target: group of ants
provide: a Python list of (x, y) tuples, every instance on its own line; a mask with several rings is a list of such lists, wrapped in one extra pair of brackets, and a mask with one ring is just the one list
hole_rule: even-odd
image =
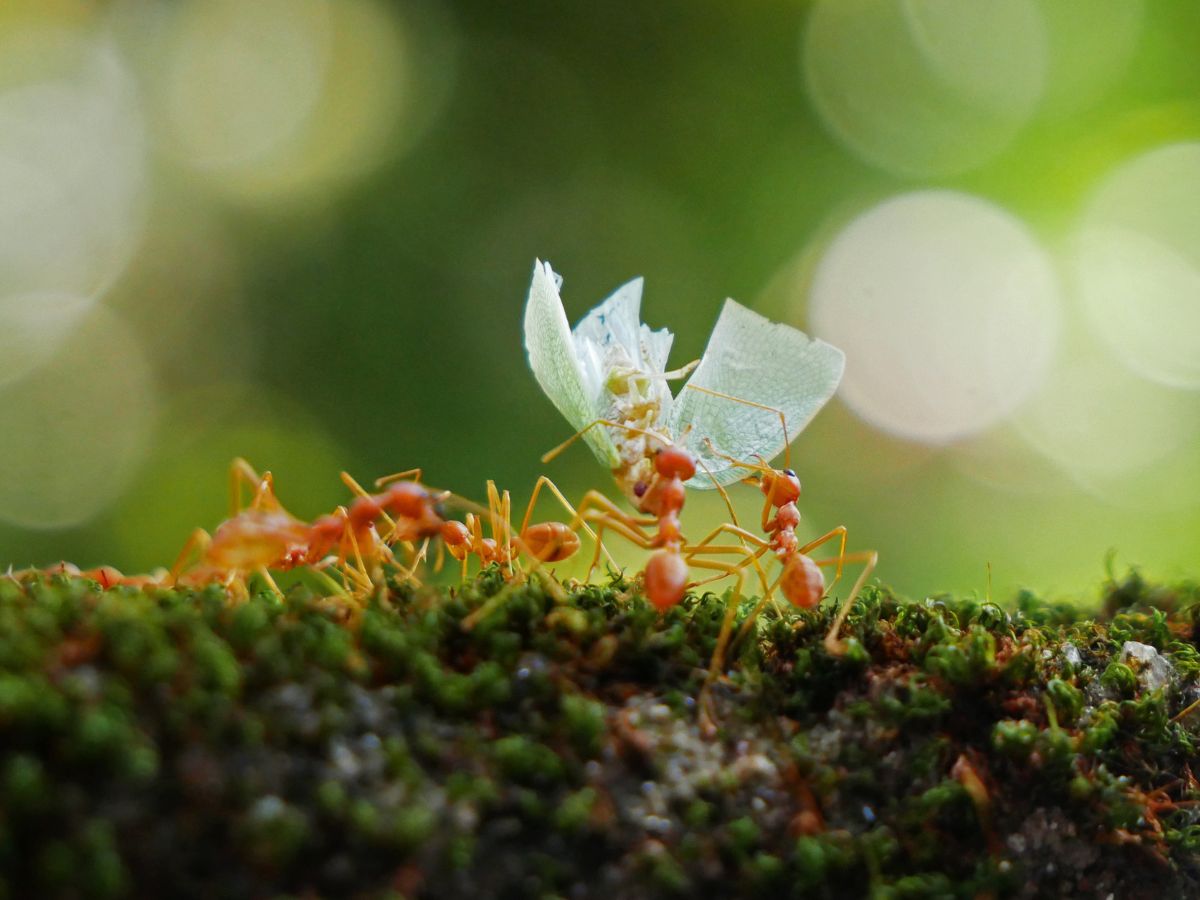
[[(382, 588), (389, 570), (395, 580), (417, 584), (431, 544), (437, 547), (434, 568), (441, 569), (447, 553), (460, 563), (465, 581), (472, 559), (482, 568), (495, 565), (513, 585), (536, 576), (559, 602), (567, 598), (560, 585), (542, 568), (574, 556), (581, 548), (580, 531), (594, 544), (588, 580), (603, 557), (616, 566), (603, 541), (610, 532), (651, 553), (641, 576), (641, 592), (661, 613), (673, 608), (692, 589), (729, 577), (736, 579), (709, 668), (709, 682), (723, 673), (726, 655), (750, 635), (758, 614), (780, 594), (796, 608), (815, 608), (828, 593), (823, 569), (835, 568), (835, 584), (845, 564), (862, 564), (863, 568), (823, 640), (832, 656), (846, 652), (838, 633), (855, 599), (877, 562), (876, 551), (846, 552), (847, 529), (841, 525), (803, 544), (797, 534), (801, 483), (791, 467), (777, 469), (760, 459), (752, 462), (723, 457), (746, 472), (745, 482), (756, 485), (764, 497), (759, 535), (740, 525), (726, 489), (718, 488), (731, 518), (694, 544), (683, 536), (680, 518), (685, 500), (685, 483), (696, 475), (698, 461), (688, 449), (661, 441), (653, 450), (653, 477), (639, 489), (637, 515), (625, 511), (601, 492), (592, 489), (574, 506), (547, 476), (539, 476), (519, 527), (513, 527), (510, 493), (487, 481), (488, 507), (423, 484), (420, 468), (378, 478), (371, 493), (346, 472), (340, 474), (355, 499), (308, 523), (290, 512), (278, 501), (271, 472), (260, 474), (244, 459), (235, 459), (230, 468), (230, 515), (210, 534), (199, 528), (190, 537), (170, 570), (130, 577), (107, 565), (84, 571), (64, 561), (51, 571), (92, 579), (104, 587), (196, 587), (218, 583), (234, 597), (248, 597), (250, 575), (258, 576), (271, 592), (283, 596), (270, 572), (301, 568), (321, 581), (329, 597), (354, 616)], [(745, 575), (752, 571), (761, 587), (761, 598), (733, 636)], [(569, 521), (531, 521), (542, 489), (547, 489), (569, 514)], [(468, 631), (504, 601), (502, 590), (461, 621)], [(811, 553), (838, 540), (838, 554), (817, 560)], [(769, 556), (780, 564), (778, 575), (768, 576)], [(546, 463), (581, 434), (542, 457)], [(450, 506), (466, 511), (461, 520), (447, 516)], [(692, 580), (692, 569), (713, 573), (702, 580)]]

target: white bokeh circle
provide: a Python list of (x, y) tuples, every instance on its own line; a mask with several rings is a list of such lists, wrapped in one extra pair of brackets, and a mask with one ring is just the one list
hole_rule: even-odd
[(826, 126), (846, 147), (869, 163), (898, 175), (913, 177), (946, 176), (979, 167), (1004, 150), (1035, 111), (1043, 89), (1049, 54), (1043, 19), (1035, 0), (994, 3), (984, 0), (817, 0), (810, 14), (802, 45), (803, 71), (809, 95)]
[(120, 496), (144, 459), (152, 434), (157, 404), (156, 381), (135, 337), (120, 319), (101, 305), (97, 305), (64, 337), (53, 358), (0, 389), (0, 421), (4, 421), (5, 439), (0, 442), (0, 519), (28, 528), (60, 528), (80, 524), (94, 517)]
[(817, 267), (811, 289), (809, 319), (816, 334), (846, 351), (848, 365), (839, 395), (856, 414), (882, 431), (926, 444), (944, 444), (979, 433), (1009, 417), (1041, 384), (1057, 347), (1060, 317), (1059, 289), (1050, 260), (1028, 230), (1010, 214), (977, 197), (949, 191), (924, 191), (897, 196), (860, 215), (835, 237)]
[[(146, 150), (140, 105), (132, 79), (111, 45), (53, 32), (43, 40), (56, 50), (57, 71), (50, 78), (0, 88), (0, 295), (56, 290), (90, 297), (101, 294), (121, 272), (139, 241), (143, 227), (146, 192)], [(39, 44), (27, 36), (11, 35), (8, 40), (20, 40), (23, 54)], [(0, 55), (7, 45), (0, 42)]]
[(1143, 377), (1170, 387), (1200, 389), (1200, 142), (1183, 142), (1157, 148), (1123, 165), (1102, 182), (1087, 207), (1074, 240), (1071, 259), (1076, 289), (1091, 327), (1124, 365)]

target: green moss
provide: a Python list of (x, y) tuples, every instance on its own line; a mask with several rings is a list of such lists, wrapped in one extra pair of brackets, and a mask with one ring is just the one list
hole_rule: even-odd
[(1101, 684), (1113, 691), (1115, 695), (1125, 697), (1132, 696), (1136, 689), (1137, 681), (1136, 675), (1130, 667), (1122, 663), (1113, 661), (1104, 670), (1100, 678)]
[[(263, 593), (234, 605), (218, 590), (136, 592), (63, 579), (0, 582), (0, 895), (66, 897), (85, 879), (93, 896), (212, 894), (382, 896), (397, 885), (414, 895), (593, 896), (613, 892), (599, 874), (618, 872), (633, 896), (998, 897), (1015, 895), (1033, 877), (1041, 893), (1071, 895), (1095, 884), (1116, 895), (1185, 895), (1197, 888), (1200, 840), (1188, 767), (1200, 742), (1200, 652), (1196, 644), (1200, 590), (1149, 586), (1140, 577), (1107, 586), (1101, 621), (1025, 593), (1012, 606), (943, 596), (910, 603), (876, 587), (864, 591), (843, 629), (849, 652), (831, 657), (822, 640), (834, 609), (767, 611), (708, 697), (720, 731), (715, 739), (700, 729), (700, 693), (728, 598), (705, 593), (660, 616), (626, 582), (572, 587), (564, 605), (538, 584), (511, 586), (493, 568), (459, 590), (394, 588), (349, 625), (299, 587), (283, 603)], [(1119, 654), (1128, 640), (1159, 648), (1170, 674), (1155, 691)], [(486, 602), (489, 613), (471, 630), (461, 620)]]
[(562, 831), (569, 832), (579, 832), (584, 830), (588, 824), (598, 796), (595, 789), (587, 787), (566, 796), (559, 805), (555, 813), (554, 820), (555, 827)]

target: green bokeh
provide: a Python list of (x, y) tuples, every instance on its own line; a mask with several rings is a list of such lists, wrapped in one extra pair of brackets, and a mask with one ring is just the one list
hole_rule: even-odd
[[(250, 359), (240, 358), (235, 389), (167, 383), (157, 443), (139, 477), (116, 508), (82, 528), (32, 534), (0, 525), (0, 558), (18, 565), (63, 559), (137, 569), (167, 563), (194, 526), (214, 527), (223, 513), (225, 468), (234, 453), (275, 471), (281, 498), (301, 515), (314, 515), (346, 498), (336, 472), (344, 466), (363, 478), (421, 465), (429, 482), (480, 498), (486, 478), (511, 487), (520, 505), (540, 472), (551, 473), (571, 498), (611, 482), (582, 447), (543, 468), (538, 457), (570, 432), (528, 372), (520, 333), (521, 311), (533, 258), (549, 259), (565, 277), (564, 302), (573, 321), (622, 281), (646, 276), (645, 318), (676, 331), (675, 362), (698, 356), (724, 296), (731, 296), (803, 326), (802, 313), (779, 305), (769, 287), (778, 272), (819, 247), (849, 217), (886, 196), (922, 187), (947, 187), (974, 193), (1015, 213), (1048, 242), (1060, 238), (1098, 178), (1123, 160), (1167, 141), (1200, 139), (1200, 60), (1193, 37), (1200, 32), (1200, 6), (1150, 0), (1132, 61), (1099, 102), (1070, 114), (1036, 116), (990, 163), (959, 176), (918, 181), (891, 176), (860, 161), (825, 131), (804, 89), (798, 55), (809, 4), (796, 2), (528, 3), (516, 5), (460, 0), (438, 10), (454, 43), (452, 83), (437, 115), (413, 146), (320, 203), (255, 207), (215, 204), (239, 259)], [(945, 460), (880, 436), (840, 409), (827, 411), (795, 445), (812, 531), (845, 522), (856, 546), (881, 550), (880, 576), (903, 591), (986, 590), (989, 562), (996, 596), (1006, 596), (1020, 583), (1067, 593), (1087, 593), (1108, 548), (1169, 578), (1193, 568), (1200, 515), (1192, 510), (1128, 514), (1076, 491), (1062, 498), (997, 494), (957, 474)], [(724, 513), (706, 497), (688, 530), (698, 532)], [(416, 71), (410, 90), (432, 92), (445, 71)], [(737, 505), (753, 522), (757, 496), (748, 487)], [(404, 21), (423, 22), (410, 4), (393, 3)], [(151, 10), (131, 4), (125, 20), (151, 19)]]

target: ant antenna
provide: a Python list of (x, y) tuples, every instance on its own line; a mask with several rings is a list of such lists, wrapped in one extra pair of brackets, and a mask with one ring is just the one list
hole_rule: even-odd
[(638, 434), (658, 441), (669, 446), (673, 442), (659, 434), (640, 428), (604, 419), (597, 419), (578, 431), (565, 441), (546, 453), (541, 458), (541, 462), (545, 464), (550, 462), (594, 427), (602, 425), (623, 430), (631, 434)]
[(704, 443), (712, 456), (725, 460), (735, 466), (749, 470), (753, 473), (761, 477), (764, 473), (770, 470), (770, 466), (762, 459), (761, 455), (755, 454), (760, 461), (757, 465), (737, 459), (716, 449), (711, 439), (706, 437)]
[(689, 383), (683, 388), (696, 391), (716, 397), (738, 403), (778, 415), (781, 424), (784, 441), (785, 468), (791, 468), (790, 457), (790, 450), (791, 440), (789, 434), (785, 415), (782, 410), (732, 395)]

